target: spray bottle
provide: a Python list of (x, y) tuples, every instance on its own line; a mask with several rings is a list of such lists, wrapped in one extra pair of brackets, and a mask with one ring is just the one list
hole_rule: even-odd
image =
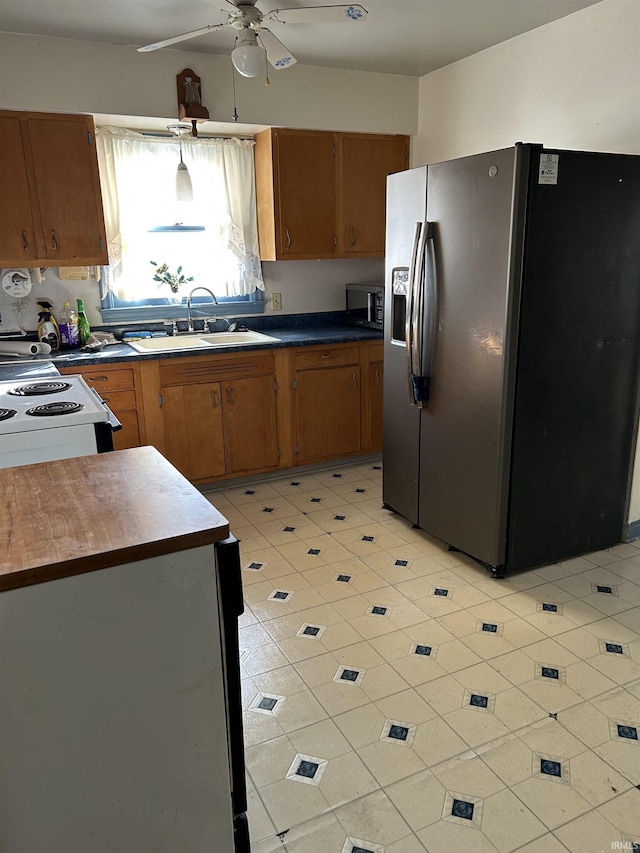
[(38, 340), (50, 344), (52, 352), (60, 349), (60, 334), (57, 322), (51, 312), (52, 304), (47, 301), (42, 299), (37, 301), (37, 305), (41, 309), (38, 314), (38, 327), (37, 332), (38, 336)]

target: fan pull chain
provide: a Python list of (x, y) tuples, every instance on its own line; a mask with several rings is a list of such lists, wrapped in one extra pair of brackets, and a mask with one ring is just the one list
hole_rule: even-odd
[(235, 68), (232, 64), (232, 77), (233, 99), (233, 103), (234, 107), (233, 112), (233, 121), (237, 122), (239, 118), (237, 110), (236, 97), (235, 74), (236, 76)]

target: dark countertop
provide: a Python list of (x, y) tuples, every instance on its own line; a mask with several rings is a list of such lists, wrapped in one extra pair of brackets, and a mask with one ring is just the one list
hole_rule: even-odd
[(55, 354), (53, 361), (57, 367), (81, 367), (88, 365), (171, 358), (210, 354), (237, 352), (304, 346), (369, 341), (383, 341), (383, 333), (377, 330), (352, 326), (308, 326), (300, 329), (282, 328), (262, 328), (248, 321), (249, 326), (277, 338), (273, 343), (263, 343), (252, 345), (230, 346), (217, 350), (208, 347), (170, 352), (151, 352), (142, 354), (125, 344), (121, 343), (105, 347), (102, 351), (94, 353), (74, 352)]
[[(375, 329), (347, 324), (345, 312), (320, 312), (307, 314), (237, 318), (252, 330), (259, 331), (278, 339), (271, 343), (260, 343), (251, 345), (227, 346), (218, 350), (207, 347), (169, 352), (160, 351), (141, 353), (126, 344), (120, 343), (109, 345), (99, 352), (85, 352), (77, 351), (53, 353), (47, 356), (34, 356), (0, 359), (0, 381), (28, 378), (54, 372), (53, 364), (58, 367), (70, 368), (111, 363), (130, 362), (238, 352), (318, 345), (327, 345), (369, 341), (383, 341), (383, 332)], [(124, 326), (113, 330), (117, 339), (123, 331), (129, 331), (132, 327)], [(150, 328), (141, 323), (132, 328)], [(164, 324), (154, 324), (162, 330)]]

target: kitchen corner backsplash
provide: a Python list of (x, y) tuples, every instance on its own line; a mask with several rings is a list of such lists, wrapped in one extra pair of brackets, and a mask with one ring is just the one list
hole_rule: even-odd
[[(262, 262), (265, 287), (265, 315), (280, 319), (285, 315), (317, 314), (324, 312), (343, 312), (345, 308), (345, 282), (364, 283), (384, 280), (384, 259), (337, 260)], [(37, 327), (37, 299), (45, 299), (52, 304), (54, 316), (58, 316), (66, 300), (74, 305), (77, 298), (83, 299), (89, 322), (92, 327), (104, 326), (100, 310), (99, 284), (93, 276), (83, 280), (68, 278), (70, 271), (52, 267), (39, 270), (28, 269), (32, 285), (29, 294), (19, 299), (0, 289), (0, 334), (19, 335), (22, 329), (33, 333)], [(280, 293), (282, 307), (281, 311), (272, 311), (270, 298), (272, 293)], [(95, 269), (89, 266), (88, 271), (91, 275)], [(1, 269), (0, 277), (4, 276), (6, 269)]]
[[(41, 270), (28, 269), (28, 273), (31, 280), (31, 291), (26, 295), (19, 298), (9, 294), (0, 287), (0, 334), (21, 334), (21, 328), (29, 332), (36, 330), (38, 319), (37, 301), (44, 298), (53, 305), (53, 314), (57, 317), (66, 300), (74, 306), (77, 298), (83, 299), (90, 326), (96, 326), (101, 324), (99, 288), (95, 278), (80, 280), (60, 278), (58, 267), (52, 267)], [(0, 279), (7, 271), (4, 267), (0, 272)], [(93, 273), (93, 267), (87, 268)]]
[[(300, 314), (310, 312), (345, 311), (345, 286), (346, 282), (359, 283), (367, 283), (384, 280), (384, 259), (378, 259), (326, 260), (263, 262), (262, 267), (265, 290), (265, 314)], [(272, 312), (269, 296), (273, 293), (281, 293), (282, 311)]]

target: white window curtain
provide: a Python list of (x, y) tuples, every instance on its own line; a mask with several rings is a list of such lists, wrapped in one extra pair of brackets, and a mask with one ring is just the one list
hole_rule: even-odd
[[(182, 139), (182, 155), (189, 171), (193, 187), (194, 202), (176, 201), (175, 178), (180, 156), (178, 139), (148, 136), (121, 128), (101, 127), (96, 130), (97, 145), (110, 263), (103, 286), (112, 290), (119, 299), (128, 301), (173, 296), (168, 285), (154, 282), (155, 267), (150, 263), (167, 264), (170, 273), (176, 273), (179, 265), (186, 278), (191, 278), (182, 296), (197, 285), (209, 287), (217, 296), (237, 297), (264, 289), (258, 249), (253, 152), (253, 141), (237, 139)], [(151, 228), (176, 224), (205, 226), (203, 231), (171, 232), (153, 232)]]

